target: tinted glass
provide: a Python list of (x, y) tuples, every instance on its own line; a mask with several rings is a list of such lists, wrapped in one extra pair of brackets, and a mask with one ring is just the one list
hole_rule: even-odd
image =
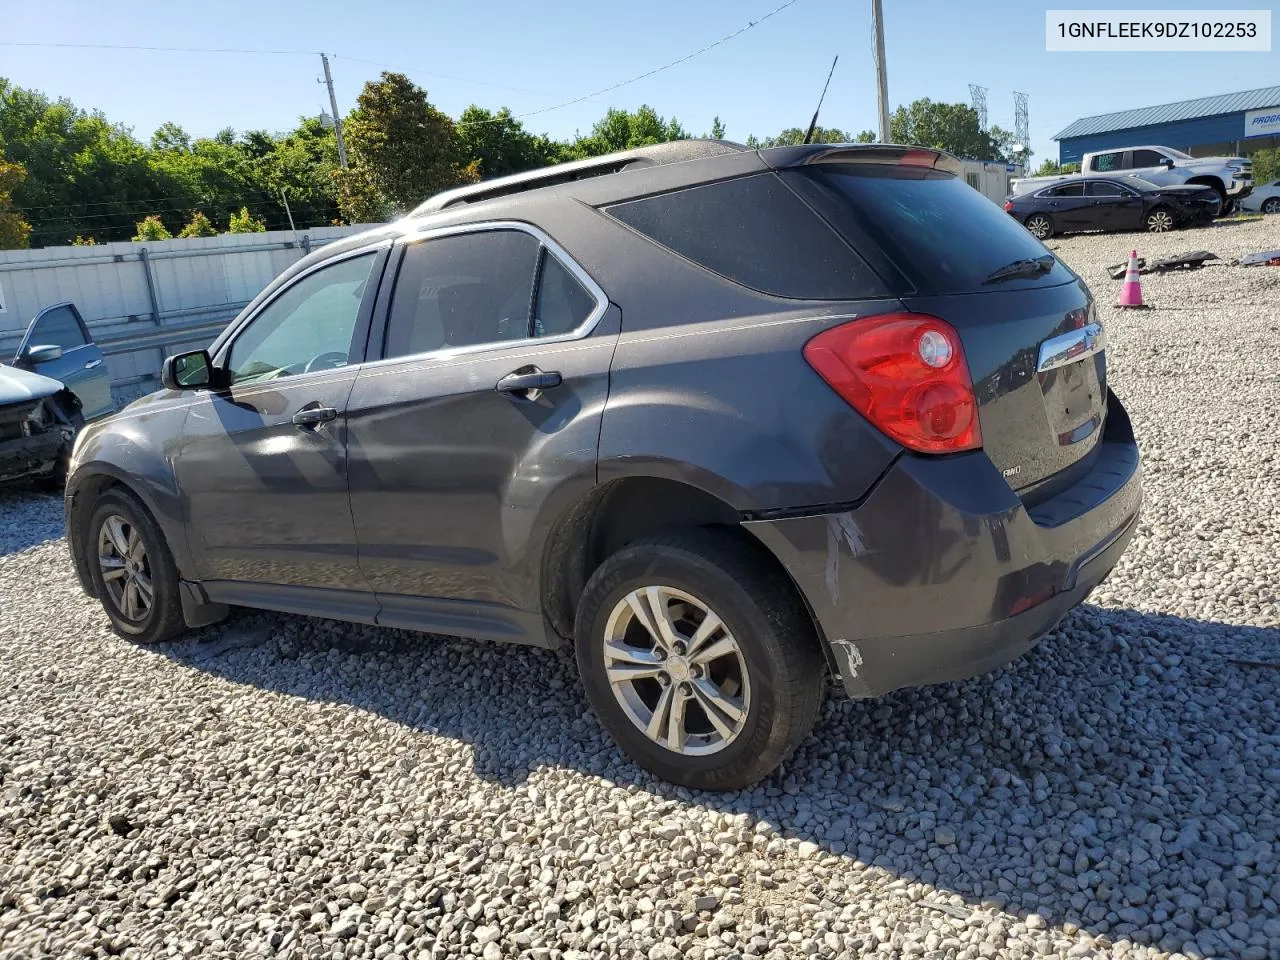
[(525, 339), (529, 336), (531, 311), (540, 247), (538, 239), (521, 231), (495, 230), (434, 238), (407, 246), (398, 276), (390, 314), (384, 356), (396, 357), (450, 348)]
[(1052, 190), (1049, 195), (1053, 197), (1079, 197), (1084, 196), (1084, 184), (1081, 182), (1075, 182), (1058, 187)]
[(58, 307), (50, 310), (41, 316), (34, 325), (28, 342), (29, 346), (56, 345), (67, 350), (82, 346), (88, 342), (70, 307)]
[(341, 261), (316, 271), (295, 282), (260, 311), (232, 344), (227, 364), (234, 383), (265, 380), (317, 370), (346, 366), (351, 356), (353, 339), (366, 286), (377, 255), (372, 253)]
[(610, 207), (608, 213), (659, 243), (702, 266), (741, 285), (779, 297), (809, 299), (858, 299), (884, 295), (884, 286), (859, 256), (772, 173), (704, 185)]
[(1087, 195), (1093, 197), (1118, 197), (1122, 195), (1121, 189), (1113, 183), (1105, 182), (1092, 182), (1087, 185)]
[(562, 335), (571, 332), (584, 324), (598, 306), (596, 300), (558, 259), (549, 252), (545, 252), (539, 281), (533, 321), (533, 335), (537, 337)]
[(1132, 168), (1143, 168), (1160, 166), (1164, 157), (1160, 154), (1151, 150), (1133, 150)]
[[(916, 289), (934, 293), (967, 292), (978, 288), (991, 272), (1017, 259), (1043, 257), (1047, 249), (1000, 207), (956, 177), (923, 168), (852, 164), (826, 167), (809, 167), (787, 172), (791, 176), (809, 181), (842, 206), (849, 225), (879, 247), (898, 270), (911, 279)], [(1057, 269), (1032, 281), (1010, 280), (1011, 285), (1059, 283), (1063, 280), (1063, 273)]]
[(1115, 152), (1098, 155), (1091, 159), (1091, 169), (1095, 171), (1106, 172), (1120, 169), (1122, 164), (1123, 152)]

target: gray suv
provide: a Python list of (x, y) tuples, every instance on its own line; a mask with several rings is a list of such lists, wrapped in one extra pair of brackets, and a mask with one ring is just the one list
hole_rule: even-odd
[(973, 676), (1016, 659), (1108, 574), (1133, 534), (1141, 505), (1139, 458), (1127, 415), (1107, 384), (1103, 332), (1086, 285), (1013, 220), (958, 177), (959, 162), (939, 152), (875, 144), (754, 149), (719, 141), (683, 141), (551, 168), (440, 194), (402, 220), (316, 250), (273, 281), (207, 350), (170, 357), (160, 390), (79, 436), (66, 492), (67, 531), (80, 581), (123, 635), (148, 644), (221, 618), (231, 604), (547, 648), (573, 643), (585, 691), (608, 731), (637, 763), (666, 779), (698, 788), (736, 789), (769, 774), (811, 730), (828, 682), (849, 698)]

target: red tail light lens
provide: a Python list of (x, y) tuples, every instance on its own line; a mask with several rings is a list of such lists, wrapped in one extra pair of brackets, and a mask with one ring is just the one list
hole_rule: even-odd
[(804, 346), (806, 362), (846, 401), (889, 437), (913, 450), (926, 453), (949, 453), (980, 448), (982, 443), (975, 396), (959, 336), (947, 322), (925, 314), (897, 313), (848, 322), (819, 333)]
[(1013, 205), (1011, 200), (1007, 200), (1003, 205), (1004, 212), (1011, 212), (1013, 209)]

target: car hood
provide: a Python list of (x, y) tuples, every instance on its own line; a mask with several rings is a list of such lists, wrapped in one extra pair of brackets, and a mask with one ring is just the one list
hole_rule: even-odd
[(0, 363), (0, 404), (8, 404), (44, 398), (60, 392), (64, 387), (60, 381)]
[(1216, 195), (1216, 191), (1211, 187), (1195, 184), (1189, 185), (1178, 185), (1162, 187), (1158, 192), (1163, 195), (1168, 195), (1188, 197), (1192, 197), (1210, 194)]

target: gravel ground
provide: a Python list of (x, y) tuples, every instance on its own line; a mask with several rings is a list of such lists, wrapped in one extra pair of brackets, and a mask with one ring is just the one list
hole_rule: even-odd
[[(568, 655), (248, 613), (162, 650), (137, 648), (109, 633), (98, 607), (79, 593), (67, 562), (58, 499), (17, 491), (0, 498), (0, 956), (401, 957), (829, 957), (1280, 957), (1280, 737), (1277, 733), (1280, 550), (1275, 417), (1280, 270), (1218, 267), (1144, 280), (1151, 312), (1102, 311), (1111, 335), (1112, 383), (1129, 406), (1145, 453), (1147, 506), (1141, 530), (1113, 578), (1026, 658), (990, 677), (855, 703), (829, 703), (813, 736), (779, 777), (736, 795), (698, 795), (660, 783), (622, 760), (588, 711)], [(1102, 272), (1136, 244), (1145, 256), (1206, 247), (1224, 258), (1280, 244), (1277, 218), (1162, 236), (1083, 237), (1051, 242), (1109, 305), (1119, 287)]]

